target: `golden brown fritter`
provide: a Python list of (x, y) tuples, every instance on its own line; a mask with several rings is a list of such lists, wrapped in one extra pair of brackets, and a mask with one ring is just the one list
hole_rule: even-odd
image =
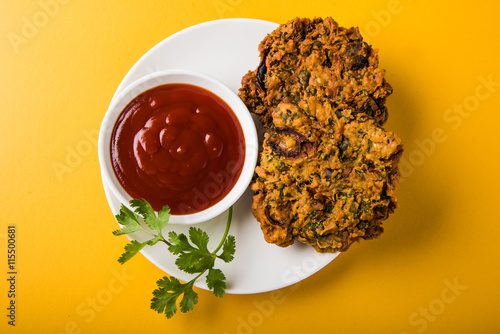
[(261, 64), (256, 70), (248, 72), (243, 78), (239, 95), (251, 111), (259, 115), (264, 129), (264, 139), (254, 180), (251, 186), (254, 193), (252, 211), (261, 225), (266, 241), (287, 247), (297, 239), (321, 252), (346, 251), (354, 241), (377, 237), (383, 232), (382, 223), (396, 207), (395, 191), (400, 177), (397, 165), (402, 152), (402, 143), (394, 133), (385, 131), (382, 126), (387, 119), (386, 97), (392, 93), (392, 87), (384, 80), (384, 71), (378, 68), (376, 52), (362, 40), (357, 28), (340, 28), (332, 18), (311, 20), (298, 18), (278, 27), (260, 43)]
[(321, 122), (327, 123), (335, 117), (353, 120), (359, 112), (375, 119), (381, 126), (387, 119), (386, 97), (392, 93), (392, 88), (384, 79), (384, 70), (378, 68), (377, 51), (364, 42), (357, 27), (348, 29), (341, 27), (331, 18), (310, 20), (297, 18), (281, 26), (264, 38), (259, 47), (261, 63), (257, 69), (244, 76), (239, 94), (253, 113), (264, 115), (282, 102), (295, 103)]

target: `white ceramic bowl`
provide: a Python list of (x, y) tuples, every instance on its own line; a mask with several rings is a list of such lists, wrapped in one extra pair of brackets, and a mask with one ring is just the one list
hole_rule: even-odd
[(108, 185), (113, 195), (122, 203), (127, 206), (132, 198), (122, 187), (115, 174), (111, 163), (110, 146), (111, 137), (116, 121), (123, 110), (133, 99), (143, 92), (160, 85), (172, 83), (183, 83), (198, 86), (210, 91), (226, 102), (233, 111), (240, 123), (245, 141), (245, 160), (239, 178), (228, 194), (217, 203), (206, 209), (192, 214), (178, 215), (171, 215), (169, 223), (188, 225), (203, 222), (213, 218), (224, 212), (239, 199), (247, 188), (253, 176), (258, 154), (258, 142), (255, 124), (247, 108), (235, 92), (214, 78), (200, 73), (184, 70), (166, 70), (153, 73), (137, 80), (128, 86), (118, 95), (112, 101), (104, 117), (99, 134), (98, 149), (99, 159), (103, 181)]

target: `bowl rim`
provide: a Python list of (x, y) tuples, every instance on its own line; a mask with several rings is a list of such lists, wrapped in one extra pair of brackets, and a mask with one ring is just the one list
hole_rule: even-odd
[(110, 151), (110, 140), (116, 121), (126, 105), (141, 93), (160, 85), (172, 83), (184, 83), (201, 87), (211, 92), (226, 102), (233, 111), (240, 124), (245, 142), (245, 154), (243, 167), (237, 180), (233, 187), (225, 197), (218, 202), (203, 210), (195, 213), (183, 215), (170, 215), (169, 224), (191, 225), (204, 222), (216, 217), (229, 209), (243, 194), (248, 187), (253, 177), (258, 155), (258, 137), (255, 122), (246, 106), (234, 91), (220, 81), (204, 73), (181, 69), (169, 69), (151, 73), (136, 80), (127, 86), (116, 96), (112, 100), (103, 118), (99, 132), (98, 145), (98, 155), (103, 182), (107, 184), (112, 193), (123, 205), (130, 208), (129, 202), (132, 198), (123, 188), (116, 177), (111, 162)]

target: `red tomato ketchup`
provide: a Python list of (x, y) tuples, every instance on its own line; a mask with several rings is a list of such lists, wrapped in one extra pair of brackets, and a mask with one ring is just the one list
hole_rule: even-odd
[(151, 89), (139, 95), (126, 106), (120, 115), (114, 127), (110, 145), (111, 159), (114, 171), (123, 188), (133, 198), (146, 199), (157, 212), (165, 205), (169, 206), (172, 214), (189, 214), (201, 211), (217, 203), (232, 189), (240, 174), (245, 159), (245, 142), (241, 126), (232, 109), (219, 97), (203, 88), (187, 84), (165, 84)]

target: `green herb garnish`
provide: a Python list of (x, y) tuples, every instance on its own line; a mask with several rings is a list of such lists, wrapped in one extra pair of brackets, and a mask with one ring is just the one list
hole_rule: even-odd
[[(175, 263), (179, 269), (187, 273), (197, 275), (187, 283), (180, 282), (177, 278), (166, 276), (157, 281), (158, 288), (154, 292), (151, 301), (151, 308), (159, 313), (164, 313), (169, 319), (177, 312), (177, 300), (182, 296), (179, 304), (181, 312), (187, 312), (193, 309), (198, 300), (198, 295), (193, 289), (194, 282), (207, 272), (206, 283), (209, 289), (218, 297), (223, 297), (226, 289), (226, 277), (220, 269), (213, 268), (217, 257), (227, 263), (233, 260), (236, 246), (235, 237), (228, 234), (232, 217), (232, 206), (228, 212), (228, 218), (225, 231), (221, 241), (216, 249), (210, 253), (208, 247), (209, 237), (207, 233), (198, 228), (193, 227), (189, 228), (188, 236), (182, 233), (178, 234), (170, 231), (166, 240), (162, 234), (162, 229), (168, 225), (170, 214), (169, 206), (164, 206), (157, 214), (146, 200), (139, 200), (135, 199), (130, 201), (130, 206), (135, 209), (135, 213), (122, 204), (120, 211), (115, 217), (122, 227), (112, 233), (117, 236), (142, 231), (152, 236), (150, 240), (140, 242), (133, 240), (125, 246), (125, 251), (117, 261), (123, 264), (137, 254), (146, 246), (151, 246), (161, 242), (165, 243), (169, 252), (178, 256)], [(148, 230), (140, 223), (144, 222), (149, 228)]]

